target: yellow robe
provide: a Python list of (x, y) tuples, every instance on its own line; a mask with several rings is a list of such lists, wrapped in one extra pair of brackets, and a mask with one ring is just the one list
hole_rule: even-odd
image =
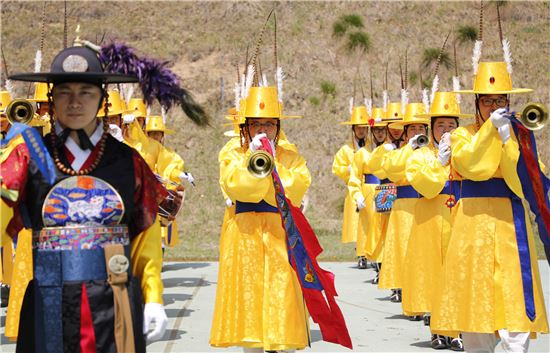
[[(358, 234), (358, 221), (359, 217), (356, 208), (355, 200), (351, 196), (346, 187), (346, 194), (344, 204), (344, 209), (343, 211), (344, 215), (342, 227), (342, 243), (356, 242)], [(350, 169), (353, 159), (355, 153), (355, 149), (352, 142), (342, 146), (335, 155), (332, 167), (332, 173), (339, 177), (347, 185), (350, 178)]]
[(437, 289), (441, 284), (443, 264), (450, 236), (451, 210), (444, 203), (449, 198), (449, 194), (441, 194), (449, 176), (450, 166), (443, 167), (437, 159), (438, 150), (430, 143), (429, 147), (425, 147), (415, 150), (407, 161), (406, 170), (407, 181), (424, 197), (418, 199), (414, 209), (414, 220), (411, 231), (404, 262), (402, 288), (402, 304), (404, 313), (410, 316), (430, 313), (437, 294)]
[[(511, 332), (548, 332), (548, 325), (531, 225), (527, 211), (525, 215), (531, 263), (531, 270), (536, 318), (532, 323), (526, 315), (524, 301), (522, 281), (511, 202), (509, 198), (478, 197), (480, 198), (462, 198), (453, 209), (453, 219), (449, 250), (446, 257), (442, 283), (442, 296), (435, 306), (432, 318), (432, 327), (438, 330), (458, 330), (464, 332), (478, 332), (489, 333), (505, 328)], [(517, 140), (512, 130), (509, 141), (504, 145), (492, 123), (487, 120), (476, 134), (474, 127), (456, 129), (451, 135), (452, 167), (466, 179), (478, 181), (494, 178), (503, 178), (512, 191), (519, 197), (523, 197), (516, 169), (519, 154)]]
[[(372, 155), (366, 148), (361, 148), (355, 153), (352, 165), (352, 172), (348, 184), (348, 188), (350, 197), (353, 202), (353, 212), (359, 215), (356, 251), (357, 256), (365, 256), (371, 261), (380, 262), (382, 246), (382, 231), (381, 220), (384, 214), (376, 212), (374, 205), (374, 200), (376, 184), (369, 184), (365, 183), (365, 174), (373, 174), (368, 165)], [(358, 214), (356, 211), (356, 200), (360, 195), (364, 197), (366, 207), (362, 209)]]
[[(220, 250), (218, 283), (210, 341), (210, 345), (218, 347), (239, 346), (269, 350), (302, 349), (307, 345), (309, 340), (308, 317), (300, 286), (288, 261), (285, 235), (279, 213), (259, 212), (238, 213), (230, 219), (220, 241)], [(248, 172), (246, 163), (250, 152), (240, 148), (231, 161), (220, 170), (224, 190), (231, 200), (256, 203), (264, 200), (269, 204), (276, 207), (274, 186), (271, 177), (260, 179), (253, 176)], [(296, 152), (278, 145), (276, 152), (276, 166), (287, 196), (294, 205), (300, 205), (302, 199), (311, 182), (311, 178), (305, 160)]]
[[(414, 219), (413, 217), (414, 209), (418, 199), (416, 198), (399, 198), (395, 200), (389, 216), (385, 239), (383, 265), (380, 274), (378, 287), (384, 289), (395, 289), (402, 288), (404, 260), (410, 234)], [(383, 163), (383, 168), (388, 178), (398, 186), (409, 185), (405, 173), (406, 162), (414, 150), (406, 143), (402, 148), (388, 152), (385, 156)]]

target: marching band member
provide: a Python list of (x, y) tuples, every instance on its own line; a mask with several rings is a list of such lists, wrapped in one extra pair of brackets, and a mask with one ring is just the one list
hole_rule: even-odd
[[(431, 139), (428, 145), (417, 149), (410, 155), (406, 165), (406, 177), (411, 186), (422, 196), (415, 205), (413, 216), (414, 217), (404, 261), (402, 306), (405, 314), (409, 316), (418, 316), (426, 314), (427, 322), (432, 309), (432, 304), (436, 299), (437, 291), (441, 284), (443, 265), (450, 235), (451, 215), (449, 202), (455, 202), (449, 198), (454, 192), (458, 192), (459, 186), (449, 180), (450, 169), (449, 165), (450, 153), (448, 146), (449, 133), (458, 127), (459, 118), (472, 118), (474, 115), (462, 114), (455, 93), (447, 92), (435, 92), (429, 114), (421, 114), (416, 117), (431, 119)], [(444, 349), (450, 346), (454, 350), (462, 350), (462, 344), (460, 338), (456, 338), (450, 342), (446, 337), (433, 333), (431, 339), (431, 344), (433, 349)]]
[[(340, 123), (343, 125), (351, 125), (352, 129), (352, 140), (341, 147), (334, 157), (332, 168), (332, 173), (339, 177), (347, 185), (349, 181), (351, 172), (354, 155), (357, 151), (366, 145), (366, 140), (368, 132), (368, 125), (369, 115), (365, 106), (352, 107), (350, 121)], [(346, 187), (346, 195), (344, 203), (344, 217), (342, 225), (342, 243), (356, 242), (358, 235), (358, 223), (359, 219), (353, 199)], [(367, 269), (367, 262), (364, 255), (358, 255), (358, 268), (363, 269)]]
[[(162, 303), (162, 283), (160, 279), (160, 231), (155, 226), (157, 207), (165, 192), (140, 156), (133, 150), (113, 139), (102, 122), (96, 118), (102, 99), (106, 100), (104, 115), (108, 113), (108, 99), (106, 88), (107, 83), (138, 81), (136, 77), (104, 72), (97, 53), (87, 47), (76, 46), (63, 49), (53, 60), (50, 72), (13, 75), (14, 80), (52, 83), (49, 114), (52, 132), (44, 138), (19, 123), (11, 128), (19, 128), (25, 140), (1, 165), (14, 172), (2, 175), (2, 196), (14, 209), (14, 215), (7, 228), (12, 237), (25, 225), (33, 229), (33, 254), (34, 278), (27, 288), (21, 313), (17, 352), (104, 351), (145, 351), (145, 334), (151, 322), (157, 323), (155, 329), (146, 336), (150, 339), (161, 338), (167, 322)], [(27, 209), (27, 218), (20, 215), (21, 205)]]
[(454, 209), (449, 247), (443, 271), (442, 295), (432, 315), (432, 329), (462, 331), (465, 351), (493, 352), (497, 341), (495, 333), (499, 334), (506, 352), (527, 352), (531, 332), (548, 333), (548, 325), (541, 286), (537, 260), (529, 217), (524, 207), (522, 183), (531, 181), (518, 179), (517, 167), (520, 156), (517, 137), (505, 115), (510, 103), (509, 94), (530, 92), (530, 89), (513, 88), (510, 73), (506, 62), (479, 62), (472, 90), (459, 92), (475, 94), (476, 124), (456, 129), (451, 135), (451, 167), (463, 177), (460, 188), (460, 199)]
[(303, 301), (301, 289), (288, 259), (285, 235), (277, 209), (272, 178), (259, 178), (246, 169), (248, 157), (258, 148), (260, 138), (266, 135), (274, 149), (274, 161), (288, 197), (294, 205), (299, 205), (311, 181), (305, 160), (294, 150), (284, 148), (277, 143), (281, 119), (288, 118), (281, 113), (281, 107), (275, 87), (251, 87), (244, 106), (239, 113), (246, 119), (243, 128), (246, 141), (227, 165), (221, 164), (220, 174), (228, 197), (236, 204), (236, 215), (229, 220), (220, 243), (220, 263), (215, 307), (210, 340), (210, 344), (217, 347), (242, 346), (245, 351), (282, 350), (303, 349), (309, 342), (308, 314)]
[(413, 216), (414, 208), (418, 199), (418, 194), (410, 185), (406, 178), (405, 169), (407, 161), (414, 149), (418, 147), (417, 142), (419, 135), (426, 135), (428, 120), (419, 118), (415, 116), (426, 112), (423, 103), (408, 103), (406, 107), (405, 113), (402, 121), (392, 123), (387, 127), (397, 129), (403, 129), (407, 144), (396, 150), (393, 144), (384, 145), (390, 151), (385, 155), (383, 167), (388, 179), (395, 183), (397, 190), (396, 198), (389, 216), (384, 245), (384, 257), (378, 287), (386, 289), (392, 289), (391, 302), (401, 302), (402, 298), (401, 290), (403, 281), (403, 264), (412, 225), (414, 221)]
[[(380, 184), (380, 180), (374, 176), (369, 168), (369, 162), (371, 158), (371, 152), (366, 148), (360, 148), (355, 155), (352, 164), (352, 171), (349, 179), (348, 186), (350, 197), (355, 200), (356, 210), (359, 210), (359, 221), (356, 250), (357, 256), (365, 256), (368, 260), (377, 264), (376, 269), (377, 273), (382, 254), (383, 242), (382, 236), (383, 232), (382, 213), (375, 212), (374, 202), (375, 186)], [(384, 113), (381, 108), (373, 108), (372, 115), (373, 123), (370, 131), (372, 144), (369, 148), (374, 149), (386, 142), (388, 119), (383, 119)], [(372, 282), (377, 284), (377, 277)]]

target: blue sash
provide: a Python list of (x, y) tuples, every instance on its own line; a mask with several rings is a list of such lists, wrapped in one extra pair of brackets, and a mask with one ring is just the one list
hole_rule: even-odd
[(248, 212), (261, 212), (278, 213), (278, 211), (277, 207), (272, 206), (269, 204), (264, 200), (263, 200), (258, 203), (250, 203), (246, 202), (236, 201), (236, 214)]
[(380, 179), (375, 176), (376, 175), (370, 174), (364, 174), (364, 183), (367, 184), (377, 184), (377, 185), (381, 183)]
[(419, 198), (423, 197), (411, 186), (409, 185), (406, 185), (402, 186), (397, 186), (397, 199), (408, 198)]
[(526, 313), (532, 322), (536, 316), (534, 300), (530, 253), (529, 249), (524, 207), (521, 199), (516, 195), (512, 191), (500, 177), (478, 182), (469, 180), (463, 180), (460, 195), (461, 198), (479, 198), (486, 197), (509, 198), (511, 201), (515, 230), (520, 262), (521, 272)]

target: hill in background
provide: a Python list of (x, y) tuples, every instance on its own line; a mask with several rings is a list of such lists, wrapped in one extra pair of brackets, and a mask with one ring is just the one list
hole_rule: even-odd
[[(227, 140), (223, 135), (224, 114), (233, 103), (233, 88), (236, 78), (235, 61), (242, 70), (247, 46), (253, 50), (258, 35), (271, 8), (275, 7), (278, 21), (278, 61), (285, 71), (284, 92), (285, 113), (295, 115), (304, 115), (305, 119), (284, 121), (283, 126), (290, 140), (296, 144), (307, 160), (313, 178), (307, 215), (325, 248), (324, 259), (353, 259), (353, 247), (339, 244), (344, 193), (344, 184), (331, 173), (332, 160), (339, 147), (352, 137), (348, 128), (337, 124), (348, 119), (348, 102), (352, 94), (359, 60), (362, 74), (367, 84), (369, 72), (373, 75), (375, 106), (380, 106), (385, 64), (389, 63), (388, 85), (392, 101), (398, 100), (400, 85), (399, 62), (408, 47), (409, 73), (418, 72), (425, 48), (440, 48), (448, 32), (452, 31), (451, 42), (458, 27), (466, 25), (478, 28), (479, 2), (177, 2), (103, 2), (68, 2), (68, 40), (72, 41), (77, 22), (81, 25), (81, 37), (93, 41), (121, 41), (137, 49), (138, 54), (171, 61), (173, 69), (198, 101), (205, 105), (214, 119), (212, 128), (197, 128), (179, 111), (171, 110), (168, 125), (177, 132), (167, 138), (167, 145), (177, 150), (184, 158), (187, 168), (196, 178), (196, 188), (188, 188), (184, 209), (178, 223), (183, 244), (167, 253), (174, 258), (203, 259), (216, 257), (224, 204), (219, 188), (217, 153)], [(512, 107), (519, 110), (526, 101), (550, 102), (549, 56), (550, 52), (550, 2), (506, 2), (501, 9), (504, 35), (510, 40), (514, 62), (513, 86), (535, 88), (534, 93), (512, 97)], [(32, 70), (35, 52), (39, 46), (43, 2), (1, 2), (1, 42), (10, 73)], [(333, 25), (342, 15), (359, 15), (370, 40), (370, 49), (363, 55), (347, 52), (344, 41), (333, 36)], [(54, 54), (63, 47), (63, 2), (47, 2), (43, 70), (48, 68)], [(494, 3), (488, 3), (485, 10), (482, 61), (502, 61)], [(462, 87), (471, 88), (471, 58), (473, 43), (457, 45), (458, 64)], [(270, 22), (261, 51), (261, 63), (270, 83), (274, 81), (272, 26)], [(550, 162), (549, 131), (537, 132), (541, 158), (547, 166)], [(450, 90), (453, 69), (442, 66), (440, 90)], [(473, 113), (473, 97), (463, 95), (462, 112)], [(410, 82), (411, 101), (420, 101), (419, 84)], [(27, 94), (28, 84), (17, 84), (16, 88), (21, 95)], [(428, 68), (422, 74), (425, 81), (431, 73)], [(366, 95), (370, 95), (369, 85), (365, 84)]]

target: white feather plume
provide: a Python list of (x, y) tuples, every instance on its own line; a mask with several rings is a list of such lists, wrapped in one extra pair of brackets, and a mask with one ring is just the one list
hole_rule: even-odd
[(476, 40), (473, 51), (472, 62), (473, 70), (473, 74), (476, 75), (478, 70), (478, 65), (481, 57), (482, 41)]
[(235, 83), (234, 92), (235, 96), (234, 99), (235, 109), (239, 110), (239, 104), (241, 97), (240, 95), (241, 91), (241, 86), (238, 84), (240, 83)]
[(354, 97), (350, 97), (349, 102), (349, 113), (351, 114), (353, 112), (354, 102)]
[(389, 101), (389, 97), (388, 92), (387, 90), (383, 90), (383, 111), (386, 112), (387, 112), (388, 105)]
[(282, 67), (278, 66), (276, 70), (276, 78), (278, 93), (278, 98), (281, 103), (283, 100), (283, 80), (285, 77)]
[[(460, 81), (458, 77), (457, 76), (453, 76), (452, 79), (453, 91), (457, 91), (460, 90)], [(456, 97), (458, 104), (460, 104), (461, 100), (461, 96), (457, 92)]]
[(42, 54), (41, 50), (37, 50), (35, 56), (35, 63), (34, 72), (36, 73), (40, 72), (42, 63)]
[(409, 94), (407, 90), (405, 89), (401, 89), (401, 107), (402, 113), (404, 116), (406, 109), (406, 107), (408, 103), (409, 98), (408, 96)]
[(506, 62), (507, 66), (508, 73), (511, 75), (513, 70), (512, 67), (512, 62), (513, 60), (511, 55), (510, 44), (507, 38), (504, 38), (502, 41), (503, 52), (504, 56), (504, 61)]
[(423, 89), (422, 90), (422, 102), (425, 108), (426, 112), (429, 112), (430, 108), (430, 103), (428, 95), (428, 90), (429, 89), (425, 88)]
[(268, 85), (267, 77), (265, 73), (263, 74), (262, 75), (262, 83), (264, 84), (261, 84), (265, 87), (269, 86)]
[(433, 102), (435, 94), (439, 89), (439, 76), (437, 75), (435, 75), (433, 81), (432, 80), (432, 85), (431, 92), (430, 101)]
[(6, 79), (5, 83), (5, 87), (11, 97), (13, 98), (15, 97), (15, 93), (12, 81), (8, 79)]
[(248, 97), (251, 86), (252, 88), (253, 80), (255, 72), (254, 66), (250, 65), (248, 67), (245, 83), (244, 97)]
[(165, 107), (161, 106), (161, 114), (163, 121), (164, 124), (166, 124), (167, 116), (167, 111)]
[(246, 90), (246, 79), (244, 74), (245, 73), (241, 74), (241, 80), (240, 96), (242, 99), (246, 98), (245, 92)]
[(372, 100), (368, 98), (365, 98), (365, 105), (369, 116), (373, 115), (372, 114)]
[(146, 107), (146, 112), (148, 118), (151, 114), (151, 107), (149, 106)]

